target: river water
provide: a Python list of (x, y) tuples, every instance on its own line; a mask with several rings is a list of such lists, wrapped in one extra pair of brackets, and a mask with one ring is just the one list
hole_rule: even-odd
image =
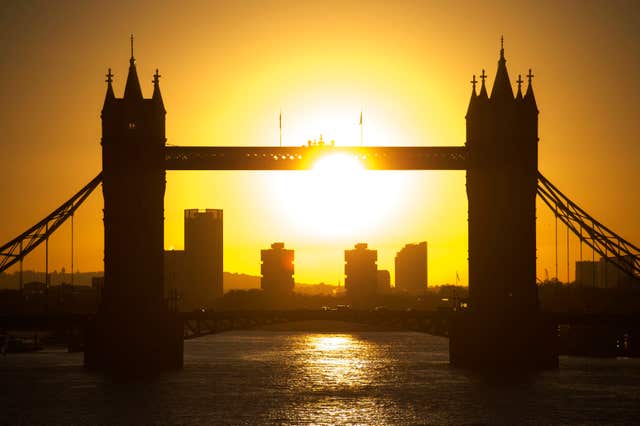
[(259, 424), (368, 424), (383, 425), (402, 424), (628, 424), (640, 422), (640, 359), (599, 359), (561, 357), (559, 369), (518, 378), (488, 377), (453, 368), (448, 363), (447, 340), (425, 334), (401, 332), (314, 333), (294, 332), (245, 331), (219, 334), (185, 342), (185, 368), (144, 382), (120, 383), (83, 369), (81, 355), (53, 349), (29, 354), (12, 354), (0, 358), (0, 424)]

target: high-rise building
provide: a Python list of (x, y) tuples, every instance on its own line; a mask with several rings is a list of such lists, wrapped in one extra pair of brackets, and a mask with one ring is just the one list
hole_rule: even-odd
[(391, 288), (390, 283), (391, 283), (390, 274), (389, 270), (377, 270), (377, 293), (380, 294), (389, 293)]
[(575, 261), (575, 284), (589, 287), (608, 288), (613, 288), (628, 285), (632, 285), (635, 281), (624, 272), (619, 266), (632, 263), (633, 259), (627, 255), (622, 257), (602, 257), (597, 261)]
[(398, 252), (395, 258), (395, 286), (397, 290), (404, 291), (410, 293), (420, 293), (426, 291), (428, 284), (427, 255), (427, 242), (424, 241), (416, 244), (407, 244)]
[(598, 271), (598, 276), (596, 284), (597, 287), (608, 288), (613, 288), (631, 284), (634, 280), (625, 273), (618, 265), (622, 265), (626, 262), (629, 264), (633, 264), (633, 256), (624, 256), (616, 257), (612, 256), (607, 258), (601, 257), (598, 263), (597, 269)]
[(186, 255), (186, 265), (192, 275), (192, 283), (197, 292), (206, 300), (223, 296), (223, 211), (218, 209), (207, 209), (203, 211), (196, 209), (190, 209), (184, 211), (184, 244)]
[(364, 301), (370, 298), (376, 294), (378, 280), (377, 257), (377, 250), (368, 249), (368, 243), (360, 243), (355, 245), (354, 249), (349, 250), (345, 250), (345, 288), (349, 297), (355, 302)]
[(175, 291), (179, 299), (179, 305), (182, 310), (189, 310), (206, 306), (211, 306), (215, 300), (223, 295), (223, 211), (216, 209), (207, 209), (203, 211), (196, 209), (186, 209), (184, 213), (184, 251), (165, 251), (165, 291), (167, 297), (173, 297)]
[(595, 287), (598, 279), (598, 263), (594, 261), (575, 261), (575, 284), (585, 286), (591, 287)]
[(294, 250), (284, 248), (284, 243), (277, 242), (272, 244), (270, 249), (265, 249), (261, 250), (261, 288), (268, 294), (284, 295), (292, 293), (294, 288)]

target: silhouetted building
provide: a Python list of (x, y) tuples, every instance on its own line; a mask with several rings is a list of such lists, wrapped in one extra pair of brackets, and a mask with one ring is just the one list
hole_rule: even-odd
[(597, 261), (575, 261), (575, 284), (584, 286), (602, 288), (615, 288), (633, 284), (634, 280), (619, 267), (619, 265), (624, 265), (625, 261), (632, 265), (634, 259), (630, 256), (624, 257), (610, 257), (606, 258), (602, 257)]
[(360, 243), (355, 245), (355, 249), (345, 250), (345, 288), (349, 297), (355, 302), (366, 301), (376, 294), (378, 280), (377, 257), (377, 250), (368, 249), (367, 243)]
[(382, 294), (389, 293), (391, 289), (391, 283), (390, 272), (387, 270), (377, 270), (377, 293)]
[(398, 252), (395, 258), (395, 286), (396, 290), (404, 291), (410, 293), (421, 293), (427, 290), (428, 282), (427, 273), (428, 275), (427, 264), (427, 242), (421, 242), (416, 244), (407, 244)]
[(596, 286), (602, 288), (614, 288), (626, 285), (631, 285), (634, 280), (616, 265), (621, 264), (626, 261), (633, 265), (634, 258), (630, 256), (612, 257), (614, 256), (606, 258), (602, 256), (598, 262), (598, 276)]
[(583, 286), (591, 287), (595, 287), (597, 282), (597, 277), (598, 263), (594, 261), (575, 261), (575, 284)]
[(261, 250), (261, 287), (266, 293), (271, 294), (284, 295), (292, 293), (294, 286), (294, 250), (284, 248), (284, 243), (277, 242), (272, 244), (270, 249), (265, 249)]
[(167, 297), (172, 298), (175, 292), (178, 297), (178, 305), (181, 310), (191, 310), (213, 305), (216, 298), (222, 297), (223, 293), (223, 211), (216, 209), (207, 209), (203, 211), (196, 209), (185, 209), (184, 214), (184, 251), (165, 251), (165, 291)]
[(192, 276), (192, 283), (198, 296), (208, 303), (212, 302), (213, 298), (222, 297), (223, 293), (223, 211), (218, 209), (208, 209), (201, 211), (194, 209), (184, 211), (184, 244), (186, 255), (186, 265)]
[(531, 72), (526, 93), (522, 94), (522, 79), (518, 78), (517, 93), (514, 97), (506, 66), (505, 49), (501, 49), (496, 76), (489, 97), (485, 84), (485, 76), (483, 70), (480, 93), (476, 94), (475, 81), (466, 117), (467, 125), (466, 145), (470, 153), (467, 174), (469, 252), (469, 287), (471, 308), (494, 313), (497, 306), (509, 306), (520, 311), (537, 311), (538, 307), (536, 276), (536, 220), (535, 216), (538, 166), (538, 111), (533, 91)]
[(532, 84), (533, 74), (529, 70), (526, 94), (522, 93), (522, 77), (517, 79), (517, 92), (515, 96), (508, 75), (504, 50), (501, 46), (496, 75), (489, 97), (485, 83), (486, 74), (482, 71), (480, 92), (477, 94), (475, 75), (472, 81), (472, 91), (466, 117), (466, 185), (468, 204), (469, 309), (453, 318), (450, 330), (450, 361), (455, 365), (476, 368), (555, 368), (559, 364), (554, 344), (556, 333), (554, 323), (539, 310), (536, 276), (536, 197), (538, 185), (538, 110)]
[(88, 329), (84, 357), (87, 367), (138, 374), (142, 371), (181, 367), (183, 359), (183, 326), (181, 320), (168, 312), (164, 291), (164, 198), (166, 177), (165, 166), (165, 109), (160, 91), (158, 70), (154, 76), (152, 97), (144, 99), (137, 73), (132, 38), (128, 73), (122, 98), (116, 98), (112, 85), (113, 75), (110, 69), (107, 75), (107, 88), (101, 114), (102, 122), (102, 184), (104, 203), (104, 284), (98, 316)]

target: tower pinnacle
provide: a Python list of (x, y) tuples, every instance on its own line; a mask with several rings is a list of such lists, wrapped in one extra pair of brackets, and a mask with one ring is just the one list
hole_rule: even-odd
[(524, 97), (526, 104), (536, 111), (538, 111), (534, 93), (533, 91), (532, 80), (534, 76), (531, 69), (529, 69), (529, 71), (527, 75), (528, 81), (528, 85), (527, 90)]
[(481, 87), (479, 95), (480, 98), (487, 99), (488, 97), (486, 88), (485, 83), (487, 76), (485, 72), (485, 69), (482, 69), (482, 72), (480, 76), (481, 82)]
[(501, 36), (501, 42), (500, 57), (498, 62), (498, 66), (494, 82), (491, 93), (491, 101), (502, 100), (513, 100), (513, 94), (506, 66), (506, 60), (504, 54), (504, 38)]
[(158, 69), (156, 68), (154, 76), (152, 81), (154, 84), (154, 88), (152, 98), (157, 105), (165, 112), (162, 98), (159, 85), (159, 80), (161, 76)]
[(132, 66), (135, 62), (133, 46), (134, 38), (133, 34), (131, 34), (130, 37), (130, 48), (131, 52), (130, 59), (130, 64), (132, 64)]
[(154, 76), (153, 75), (154, 79), (151, 81), (156, 85), (160, 84), (159, 83), (159, 78), (162, 76), (159, 74), (159, 70), (156, 68)]
[(133, 53), (133, 35), (132, 33), (130, 38), (131, 48), (131, 52), (130, 65), (126, 83), (125, 85), (124, 98), (132, 100), (140, 100), (143, 98), (141, 89), (136, 69), (135, 60)]
[(112, 80), (113, 75), (110, 67), (107, 74), (105, 76), (108, 78), (104, 81), (107, 82), (107, 90), (106, 92), (104, 104), (105, 106), (115, 99), (114, 91), (113, 90), (112, 84), (113, 78)]
[(523, 82), (521, 74), (519, 74), (516, 83), (517, 81), (518, 88), (516, 98), (517, 100), (521, 100), (522, 99), (522, 95), (521, 86)]

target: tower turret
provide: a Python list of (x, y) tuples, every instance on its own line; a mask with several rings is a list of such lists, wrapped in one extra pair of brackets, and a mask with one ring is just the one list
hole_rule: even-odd
[(115, 97), (112, 85), (113, 77), (114, 76), (111, 71), (110, 67), (107, 74), (105, 76), (108, 78), (104, 81), (107, 83), (107, 88), (103, 105), (103, 110), (115, 102)]

